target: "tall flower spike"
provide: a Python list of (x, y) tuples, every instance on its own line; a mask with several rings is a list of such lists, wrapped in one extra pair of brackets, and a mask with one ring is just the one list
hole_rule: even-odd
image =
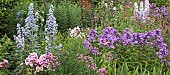
[(53, 7), (52, 3), (49, 10), (48, 19), (46, 22), (45, 35), (46, 42), (47, 44), (46, 49), (45, 47), (46, 52), (49, 52), (49, 49), (54, 48), (56, 47), (54, 47), (55, 45), (56, 36), (57, 32), (57, 28), (58, 24), (56, 24), (56, 18), (55, 18), (53, 13), (54, 9), (54, 5)]
[(137, 16), (138, 12), (138, 5), (136, 1), (134, 4), (134, 15)]
[(140, 8), (139, 17), (141, 18), (143, 15), (143, 2), (140, 2)]
[(149, 0), (145, 0), (145, 9), (144, 11), (146, 18), (149, 14), (149, 8), (150, 10), (149, 5)]
[(17, 31), (18, 29), (17, 34), (19, 35), (15, 36), (17, 35), (14, 35), (14, 40), (16, 41), (17, 47), (18, 48), (22, 50), (24, 50), (24, 46), (25, 40), (24, 42), (24, 37), (21, 30), (24, 28), (19, 27), (22, 25), (18, 24), (17, 25)]
[[(38, 16), (34, 15), (33, 9), (34, 11), (33, 4), (34, 3), (31, 3), (28, 10), (28, 16), (25, 20), (25, 28), (24, 26), (25, 30), (25, 34), (24, 32), (25, 37), (27, 37), (33, 44), (33, 40), (35, 43), (35, 41), (37, 34), (36, 34), (38, 30), (38, 25), (36, 25), (36, 21), (35, 17), (36, 17)], [(33, 36), (34, 36), (34, 37), (33, 38)]]

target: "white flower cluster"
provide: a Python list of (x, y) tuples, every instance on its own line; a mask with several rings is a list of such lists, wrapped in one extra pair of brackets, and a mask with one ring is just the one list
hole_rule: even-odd
[(78, 26), (76, 27), (72, 29), (70, 29), (72, 28), (68, 29), (70, 37), (80, 38), (84, 38), (85, 37), (85, 33), (81, 32), (81, 30)]
[[(145, 5), (144, 7), (143, 2), (140, 2), (140, 8), (138, 8), (138, 5), (136, 1), (134, 4), (134, 16), (140, 18), (142, 21), (142, 23), (145, 23), (145, 21), (148, 17), (150, 8), (149, 7), (149, 0), (145, 0), (144, 3), (145, 1)], [(139, 10), (138, 11), (138, 9), (139, 9)]]
[[(116, 7), (113, 7), (114, 1), (113, 0), (102, 0), (102, 3), (106, 8), (112, 8), (112, 10), (116, 11)], [(112, 7), (113, 7), (113, 8)]]

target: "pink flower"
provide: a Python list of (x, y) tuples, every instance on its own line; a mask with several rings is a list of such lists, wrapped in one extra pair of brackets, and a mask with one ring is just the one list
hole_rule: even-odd
[(38, 59), (38, 57), (37, 53), (30, 53), (30, 54), (25, 60), (25, 64), (31, 66), (32, 67), (36, 67), (36, 71), (39, 72), (39, 71), (43, 71), (44, 68), (48, 68), (46, 69), (50, 70), (54, 67), (53, 66), (59, 67), (60, 65), (59, 61), (58, 63), (57, 61), (57, 57), (52, 55), (52, 53), (48, 52), (50, 53), (44, 54), (42, 54)]
[(35, 53), (30, 53), (30, 54), (25, 60), (25, 64), (27, 65), (31, 65), (29, 66), (33, 67), (33, 64), (38, 60), (38, 56), (37, 53), (33, 52)]
[(4, 61), (0, 62), (0, 68), (4, 68), (8, 66), (9, 62), (8, 64), (8, 60), (4, 59), (2, 60)]
[(101, 68), (98, 70), (99, 74), (100, 75), (105, 75), (106, 69), (105, 68)]
[(59, 61), (58, 63), (57, 61), (54, 66), (59, 67), (60, 65)]

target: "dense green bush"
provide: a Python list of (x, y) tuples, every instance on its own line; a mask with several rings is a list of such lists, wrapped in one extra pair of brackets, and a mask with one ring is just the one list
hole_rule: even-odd
[[(0, 12), (0, 35), (5, 34), (6, 32), (7, 36), (10, 30), (8, 29), (9, 27), (9, 23), (7, 17), (8, 19), (10, 14), (11, 16), (10, 12), (11, 14), (10, 10), (14, 8), (14, 6), (21, 4), (23, 3), (21, 1), (23, 0), (0, 0), (0, 9), (1, 7)], [(0, 37), (2, 37), (1, 35)]]
[(64, 2), (60, 2), (56, 8), (55, 10), (54, 8), (55, 14), (54, 12), (56, 19), (56, 20), (59, 25), (58, 29), (60, 30), (58, 31), (62, 31), (62, 32), (67, 30), (68, 28), (72, 28), (78, 26), (82, 27), (81, 26), (81, 20), (82, 12), (80, 6), (79, 6), (76, 4), (69, 1), (62, 1)]

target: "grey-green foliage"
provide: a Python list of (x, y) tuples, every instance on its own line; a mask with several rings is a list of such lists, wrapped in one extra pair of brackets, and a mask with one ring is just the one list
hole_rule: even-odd
[(59, 24), (58, 28), (60, 32), (61, 31), (65, 31), (69, 28), (72, 28), (77, 26), (81, 26), (81, 16), (82, 14), (81, 7), (78, 5), (69, 1), (63, 1), (61, 2), (60, 2), (56, 8), (57, 9), (54, 9), (55, 12), (54, 13), (56, 18), (57, 24)]

